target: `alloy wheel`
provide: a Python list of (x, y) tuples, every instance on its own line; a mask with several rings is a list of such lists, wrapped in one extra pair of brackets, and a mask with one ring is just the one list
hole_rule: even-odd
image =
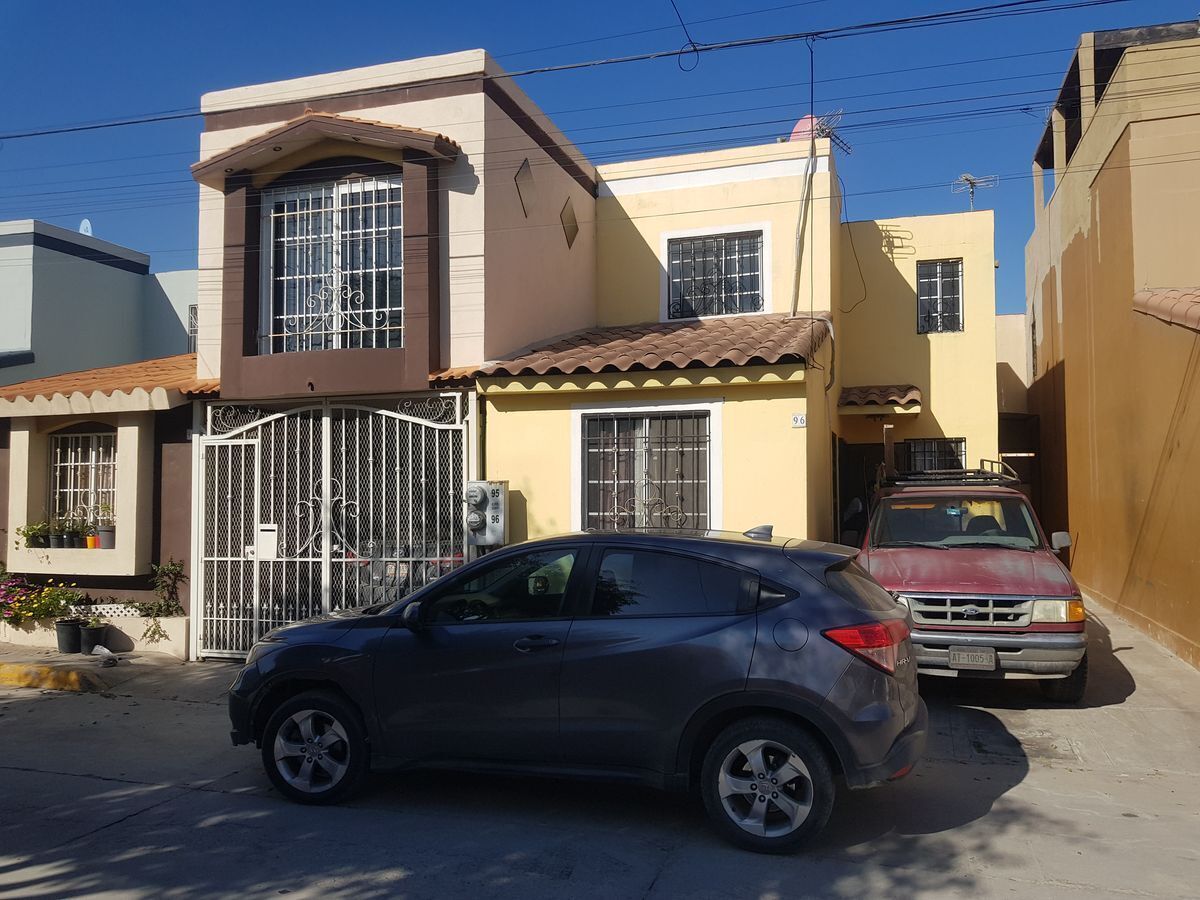
[(335, 717), (326, 712), (313, 709), (304, 709), (296, 712), (283, 722), (276, 733), (273, 747), (275, 764), (280, 775), (287, 784), (299, 791), (309, 794), (321, 793), (330, 790), (342, 780), (349, 768), (350, 744), (345, 730)]
[(740, 744), (728, 753), (721, 765), (718, 776), (718, 793), (724, 811), (738, 827), (751, 834), (763, 837), (781, 837), (793, 832), (806, 821), (811, 811), (814, 797), (812, 779), (808, 769), (801, 758), (784, 745), (769, 740), (752, 740)]

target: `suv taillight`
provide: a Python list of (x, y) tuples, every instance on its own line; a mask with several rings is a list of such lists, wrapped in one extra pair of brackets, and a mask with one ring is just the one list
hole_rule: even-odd
[(910, 634), (910, 630), (905, 619), (890, 619), (824, 630), (823, 635), (840, 646), (889, 674), (895, 674), (899, 647)]

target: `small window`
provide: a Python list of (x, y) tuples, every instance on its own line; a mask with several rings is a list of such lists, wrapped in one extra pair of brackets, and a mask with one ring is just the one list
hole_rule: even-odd
[(923, 261), (917, 263), (918, 333), (958, 332), (963, 330), (962, 298), (962, 259)]
[(559, 618), (563, 613), (564, 599), (577, 554), (577, 550), (551, 550), (506, 557), (458, 579), (437, 594), (426, 604), (428, 620), (436, 624), (459, 624)]
[(897, 467), (902, 472), (912, 472), (965, 469), (966, 459), (965, 438), (938, 438), (936, 439), (911, 439), (898, 444)]
[(187, 319), (187, 352), (194, 354), (197, 350), (198, 320), (198, 304), (192, 304), (188, 306)]
[(592, 616), (678, 616), (731, 614), (737, 612), (746, 595), (747, 577), (741, 571), (687, 556), (640, 550), (609, 550), (604, 553), (598, 574), (592, 605)]
[(75, 520), (94, 525), (104, 524), (112, 518), (115, 505), (116, 430), (93, 422), (56, 432), (50, 436), (49, 507), (52, 520)]
[(763, 235), (761, 231), (673, 239), (668, 241), (668, 269), (669, 281), (668, 318), (674, 319), (761, 312), (764, 308), (762, 263)]

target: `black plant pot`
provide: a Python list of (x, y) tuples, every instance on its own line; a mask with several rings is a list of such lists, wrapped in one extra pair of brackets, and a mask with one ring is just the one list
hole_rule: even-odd
[(68, 540), (66, 546), (71, 548), (78, 549), (82, 548), (86, 546), (85, 539), (81, 534), (75, 533), (66, 536)]
[(30, 536), (26, 542), (26, 546), (30, 548), (43, 549), (49, 547), (49, 536), (45, 534)]
[(107, 624), (102, 624), (98, 626), (91, 626), (80, 624), (79, 628), (80, 640), (80, 652), (86, 654), (91, 654), (95, 646), (103, 644), (103, 639), (108, 626)]
[(80, 627), (84, 621), (78, 618), (64, 618), (56, 621), (55, 626), (58, 652), (65, 654), (81, 653), (81, 634)]
[(51, 534), (49, 537), (49, 548), (63, 548), (65, 545), (65, 536), (62, 534)]

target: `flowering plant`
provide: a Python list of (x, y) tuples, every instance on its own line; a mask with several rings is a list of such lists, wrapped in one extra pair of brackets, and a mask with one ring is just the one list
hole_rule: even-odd
[(37, 619), (58, 617), (66, 614), (83, 599), (80, 593), (62, 582), (40, 585), (30, 585), (11, 575), (0, 576), (0, 619), (16, 626), (26, 619)]

